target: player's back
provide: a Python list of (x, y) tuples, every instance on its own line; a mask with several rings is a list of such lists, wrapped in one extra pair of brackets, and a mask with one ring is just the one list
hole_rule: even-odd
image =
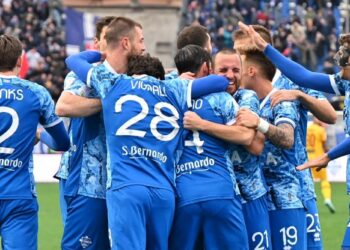
[(173, 189), (175, 180), (174, 175), (175, 165), (175, 161), (179, 154), (177, 150), (180, 144), (183, 133), (182, 117), (190, 100), (187, 96), (188, 81), (177, 79), (164, 83), (152, 77), (144, 76), (137, 78), (133, 78), (125, 76), (121, 76), (112, 87), (102, 102), (106, 133), (107, 145), (109, 156), (109, 163), (107, 167), (111, 171), (112, 185), (112, 189), (120, 188), (129, 185), (142, 185), (161, 188)]
[[(185, 205), (195, 201), (197, 202), (203, 200), (222, 198), (233, 198), (236, 185), (236, 180), (233, 172), (232, 163), (230, 159), (230, 145), (229, 143), (202, 132), (195, 131), (187, 136), (183, 153), (176, 167), (176, 173), (177, 177), (176, 182), (179, 195), (179, 205)], [(202, 118), (216, 123), (223, 124), (232, 125), (234, 121), (239, 108), (232, 96), (225, 92), (222, 92), (209, 95), (194, 101), (192, 106), (194, 111)]]
[(307, 149), (310, 160), (323, 154), (324, 154), (324, 150), (323, 146), (326, 139), (326, 132), (324, 128), (319, 125), (315, 123), (312, 123), (307, 129)]
[(48, 92), (41, 86), (31, 82), (14, 77), (8, 77), (0, 76), (0, 176), (2, 183), (0, 193), (0, 198), (33, 198), (31, 190), (33, 182), (32, 173), (32, 167), (30, 163), (33, 149), (36, 130), (39, 122), (46, 127), (54, 126), (59, 120), (54, 114), (54, 107), (53, 102)]

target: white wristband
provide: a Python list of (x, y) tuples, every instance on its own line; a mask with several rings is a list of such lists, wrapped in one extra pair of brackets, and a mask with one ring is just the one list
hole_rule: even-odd
[(266, 134), (268, 132), (269, 128), (269, 123), (263, 119), (261, 118), (259, 118), (259, 123), (257, 129), (260, 132), (264, 134)]

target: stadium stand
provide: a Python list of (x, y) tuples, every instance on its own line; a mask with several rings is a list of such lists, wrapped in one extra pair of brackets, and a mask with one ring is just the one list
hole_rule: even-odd
[(63, 88), (63, 81), (67, 71), (64, 62), (64, 58), (66, 57), (64, 35), (64, 19), (61, 1), (57, 0), (48, 1), (48, 0), (6, 0), (0, 2), (0, 34), (9, 34), (17, 36), (22, 42), (25, 50), (25, 57), (27, 61), (28, 67), (26, 72), (22, 72), (22, 76), (29, 80), (36, 82), (46, 87), (50, 92), (53, 98), (57, 100)]

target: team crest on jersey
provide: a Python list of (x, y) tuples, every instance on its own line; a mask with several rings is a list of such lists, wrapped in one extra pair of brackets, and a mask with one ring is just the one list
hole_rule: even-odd
[(92, 244), (92, 239), (88, 236), (82, 236), (79, 240), (80, 243), (83, 249), (87, 248), (88, 247)]

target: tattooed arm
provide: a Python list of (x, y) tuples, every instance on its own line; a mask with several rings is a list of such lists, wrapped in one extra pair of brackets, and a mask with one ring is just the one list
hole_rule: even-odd
[[(281, 123), (276, 126), (265, 121), (266, 124), (268, 124), (266, 128), (267, 129), (264, 133), (266, 137), (269, 141), (277, 147), (283, 148), (285, 149), (289, 149), (293, 146), (294, 142), (294, 128), (291, 124), (287, 123)], [(260, 118), (255, 114), (249, 110), (245, 109), (241, 109), (238, 113), (236, 124), (242, 126), (244, 126), (249, 128), (258, 129)]]
[(277, 147), (283, 148), (285, 149), (289, 149), (293, 146), (294, 142), (294, 130), (293, 126), (288, 123), (283, 123), (276, 126), (270, 124), (267, 132), (265, 135), (268, 140)]

